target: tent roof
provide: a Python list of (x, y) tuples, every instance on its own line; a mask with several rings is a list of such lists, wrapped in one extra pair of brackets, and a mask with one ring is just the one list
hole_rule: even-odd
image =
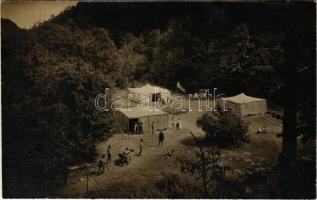
[(240, 104), (253, 102), (260, 101), (266, 101), (266, 99), (259, 98), (248, 96), (243, 93), (239, 93), (241, 94), (231, 97), (229, 97), (225, 98), (225, 100)]
[(135, 107), (125, 108), (123, 112), (123, 110), (118, 111), (122, 113), (130, 119), (133, 118), (137, 118), (145, 116), (162, 115), (167, 115), (167, 113), (161, 110), (153, 108), (147, 109), (142, 109), (137, 106)]
[(155, 93), (160, 93), (165, 95), (170, 96), (170, 91), (164, 88), (158, 87), (160, 86), (154, 86), (149, 84), (145, 84), (147, 85), (141, 87), (135, 88), (128, 88), (129, 92), (131, 92), (138, 93), (143, 95), (147, 95)]

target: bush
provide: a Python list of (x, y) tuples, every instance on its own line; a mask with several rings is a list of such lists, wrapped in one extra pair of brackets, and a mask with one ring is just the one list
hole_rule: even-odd
[(206, 137), (207, 141), (213, 145), (216, 145), (220, 147), (235, 146), (239, 146), (243, 142), (248, 142), (247, 130), (248, 132), (248, 124), (239, 117), (230, 111), (220, 111), (215, 113), (207, 112), (196, 121), (197, 125), (202, 128), (202, 130), (206, 133)]

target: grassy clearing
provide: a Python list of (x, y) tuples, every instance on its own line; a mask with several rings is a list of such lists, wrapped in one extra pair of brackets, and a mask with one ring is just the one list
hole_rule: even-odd
[[(75, 170), (70, 173), (63, 195), (67, 197), (114, 198), (200, 198), (202, 193), (201, 181), (189, 173), (182, 173), (176, 158), (180, 157), (188, 159), (194, 159), (197, 148), (188, 131), (193, 131), (199, 140), (203, 139), (204, 135), (195, 124), (196, 120), (203, 112), (188, 112), (176, 116), (181, 119), (184, 128), (180, 130), (169, 128), (165, 134), (165, 141), (162, 147), (158, 147), (158, 133), (152, 134), (137, 135), (117, 134), (104, 143), (100, 143), (97, 147), (99, 154), (106, 153), (107, 144), (111, 144), (113, 160), (117, 159), (121, 149), (128, 147), (133, 149), (138, 153), (138, 141), (142, 138), (144, 142), (144, 148), (142, 157), (135, 156), (129, 165), (121, 167), (111, 164), (103, 175), (90, 176), (89, 181), (89, 193), (86, 195), (86, 187), (85, 170)], [(227, 183), (225, 184), (223, 197), (231, 198), (235, 197), (239, 198), (248, 197), (267, 197), (273, 189), (267, 188), (268, 182), (267, 177), (273, 177), (272, 172), (278, 160), (278, 154), (281, 150), (281, 138), (277, 138), (276, 134), (282, 131), (281, 121), (267, 114), (260, 116), (251, 116), (243, 119), (250, 122), (249, 132), (251, 137), (251, 142), (243, 145), (238, 148), (232, 148), (222, 149), (222, 162), (226, 165), (230, 166), (231, 170), (226, 176)], [(261, 135), (255, 133), (257, 129), (265, 125), (268, 133)], [(173, 149), (176, 155), (167, 158), (164, 156)]]

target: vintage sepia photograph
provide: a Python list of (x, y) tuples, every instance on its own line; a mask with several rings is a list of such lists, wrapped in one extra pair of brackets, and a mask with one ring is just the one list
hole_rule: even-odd
[(1, 98), (2, 198), (31, 198), (140, 199), (316, 199), (316, 1), (240, 1), (236, 0), (208, 1), (126, 1), (1, 1)]

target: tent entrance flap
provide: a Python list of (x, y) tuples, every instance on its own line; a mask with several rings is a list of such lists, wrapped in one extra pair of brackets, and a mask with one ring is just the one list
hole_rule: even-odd
[(153, 93), (152, 96), (152, 102), (158, 102), (161, 97), (161, 93)]
[(138, 119), (136, 118), (131, 118), (133, 119), (129, 119), (129, 132), (134, 132), (134, 126), (137, 122), (138, 124)]

